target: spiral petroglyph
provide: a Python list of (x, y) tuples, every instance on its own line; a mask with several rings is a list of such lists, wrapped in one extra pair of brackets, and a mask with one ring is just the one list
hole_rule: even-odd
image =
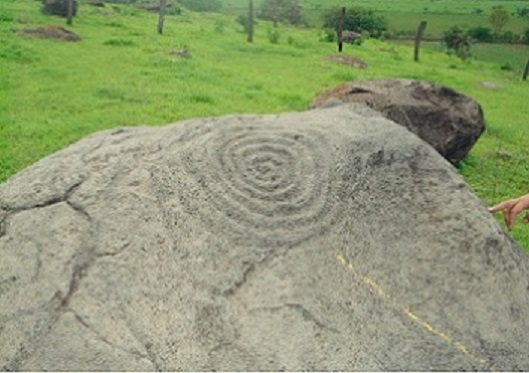
[[(211, 132), (201, 137), (200, 146), (194, 147), (183, 156), (182, 160), (194, 184), (189, 189), (194, 191), (196, 197), (185, 200), (195, 205), (192, 209), (197, 211), (208, 227), (239, 238), (247, 238), (262, 245), (292, 245), (318, 234), (328, 226), (335, 215), (334, 185), (331, 181), (330, 150), (324, 136), (314, 129), (299, 129), (293, 130), (283, 127), (240, 126)], [(205, 199), (207, 203), (192, 203)]]

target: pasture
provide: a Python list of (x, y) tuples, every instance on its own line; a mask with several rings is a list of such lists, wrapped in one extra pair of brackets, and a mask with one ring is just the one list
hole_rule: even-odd
[[(415, 35), (418, 23), (423, 20), (428, 21), (428, 27), (424, 37), (439, 38), (443, 31), (455, 25), (467, 27), (485, 26), (490, 27), (488, 16), (492, 8), (496, 6), (502, 6), (512, 13), (518, 8), (529, 7), (529, 2), (522, 0), (507, 1), (503, 0), (476, 1), (472, 0), (362, 0), (351, 2), (345, 2), (341, 0), (298, 0), (303, 8), (303, 17), (306, 23), (314, 27), (321, 27), (321, 16), (326, 11), (335, 7), (344, 6), (356, 6), (375, 10), (387, 18), (389, 31), (393, 34), (401, 33)], [(230, 14), (239, 14), (247, 10), (248, 0), (223, 0), (223, 12)], [(529, 26), (529, 19), (512, 17), (503, 30), (520, 34)], [(258, 9), (263, 0), (254, 0)]]
[[(81, 41), (74, 43), (28, 37), (20, 34), (20, 29), (50, 24), (64, 25), (63, 19), (41, 15), (39, 2), (32, 0), (0, 3), (0, 182), (31, 164), (95, 131), (121, 126), (162, 125), (187, 118), (239, 113), (274, 113), (305, 110), (311, 99), (321, 91), (350, 80), (389, 77), (422, 79), (449, 86), (473, 97), (482, 104), (487, 122), (487, 129), (460, 168), (461, 173), (476, 193), (487, 205), (528, 192), (527, 177), (529, 170), (528, 82), (521, 82), (518, 72), (501, 70), (498, 63), (485, 58), (462, 62), (456, 58), (430, 48), (424, 48), (420, 63), (413, 63), (411, 46), (369, 39), (360, 46), (346, 46), (344, 53), (361, 59), (369, 65), (364, 70), (327, 61), (325, 57), (336, 54), (336, 44), (322, 42), (320, 30), (291, 28), (281, 25), (279, 43), (271, 43), (267, 36), (273, 25), (259, 20), (254, 44), (249, 44), (234, 16), (219, 14), (201, 14), (185, 11), (180, 15), (167, 15), (164, 35), (156, 34), (157, 15), (123, 5), (109, 5), (104, 8), (89, 7), (83, 3), (71, 29), (81, 37)], [(529, 250), (529, 229), (519, 223), (512, 234), (522, 246)], [(499, 89), (485, 89), (481, 82), (498, 84)], [(182, 57), (177, 53), (185, 48), (192, 58)], [(502, 56), (491, 46), (490, 55)], [(525, 47), (521, 52), (528, 58), (529, 54)]]

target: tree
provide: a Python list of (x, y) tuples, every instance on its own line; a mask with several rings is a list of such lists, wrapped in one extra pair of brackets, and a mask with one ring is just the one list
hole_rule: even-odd
[(499, 35), (504, 27), (510, 19), (510, 15), (508, 11), (502, 6), (496, 6), (492, 8), (492, 11), (489, 17), (489, 21), (491, 24), (495, 34)]
[(464, 60), (470, 56), (471, 43), (470, 38), (464, 30), (457, 26), (453, 26), (453, 27), (443, 33), (443, 42), (447, 49), (447, 53), (455, 53), (460, 59)]
[(258, 17), (262, 19), (267, 20), (273, 21), (275, 28), (278, 22), (286, 22), (295, 25), (301, 23), (301, 14), (302, 8), (298, 1), (299, 0), (265, 0), (262, 4)]
[[(372, 37), (379, 37), (387, 28), (387, 22), (384, 17), (376, 14), (373, 10), (356, 7), (347, 9), (343, 23), (343, 30), (352, 31), (359, 33), (366, 30)], [(337, 31), (339, 26), (341, 14), (341, 8), (336, 8), (324, 14), (323, 19), (324, 22), (323, 29), (333, 29)]]

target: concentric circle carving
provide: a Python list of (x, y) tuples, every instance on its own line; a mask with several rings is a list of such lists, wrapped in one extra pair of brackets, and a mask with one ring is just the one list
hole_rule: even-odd
[(318, 234), (329, 225), (334, 215), (335, 203), (330, 162), (332, 155), (321, 133), (313, 130), (291, 130), (280, 127), (240, 126), (211, 132), (200, 138), (199, 144), (186, 152), (182, 159), (188, 173), (193, 181), (189, 186), (185, 200), (189, 208), (197, 212), (207, 227), (238, 238), (249, 239), (260, 245), (293, 245)]

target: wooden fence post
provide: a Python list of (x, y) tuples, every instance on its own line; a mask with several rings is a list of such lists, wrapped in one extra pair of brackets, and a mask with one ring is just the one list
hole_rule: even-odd
[(342, 6), (340, 19), (337, 33), (338, 41), (338, 50), (341, 54), (343, 47), (343, 42), (342, 38), (343, 34), (343, 25), (345, 16), (345, 12), (346, 8)]
[(160, 35), (163, 33), (164, 22), (166, 7), (166, 0), (160, 0), (159, 11), (159, 17), (157, 30)]
[(528, 74), (529, 76), (529, 60), (528, 60), (524, 70), (523, 77), (522, 75), (522, 80), (526, 81)]
[(415, 63), (419, 61), (419, 53), (420, 43), (427, 25), (427, 21), (421, 21), (418, 27), (418, 28), (415, 40), (414, 59)]
[(67, 0), (67, 25), (71, 26), (73, 22), (74, 3), (74, 0)]
[(253, 42), (254, 26), (254, 21), (253, 0), (249, 0), (249, 14), (248, 23), (247, 27), (248, 27), (247, 33), (248, 31), (247, 40), (250, 44), (251, 43)]

